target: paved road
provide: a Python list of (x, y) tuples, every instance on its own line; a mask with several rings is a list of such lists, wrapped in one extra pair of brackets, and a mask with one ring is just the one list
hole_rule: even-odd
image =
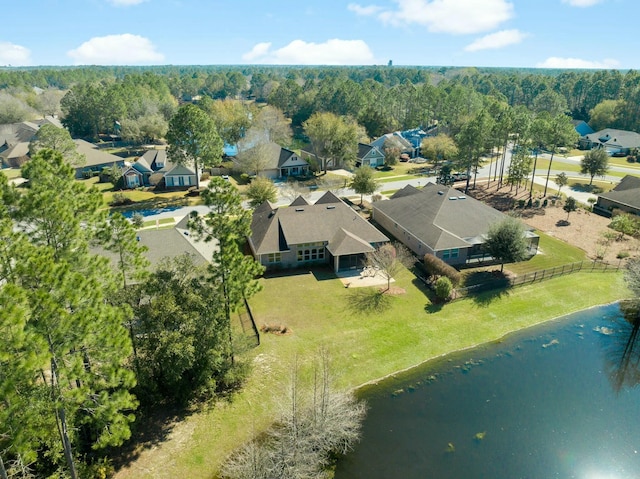
[[(425, 176), (381, 183), (378, 191), (396, 191), (408, 185), (416, 187), (424, 186), (428, 182), (436, 183), (436, 176)], [(579, 164), (582, 156), (572, 157), (554, 156), (548, 187), (548, 193), (552, 194), (558, 190), (558, 186), (552, 179), (563, 170), (561, 164)], [(179, 220), (194, 210), (204, 215), (209, 209), (205, 206), (195, 206), (182, 208), (144, 217), (149, 219), (175, 218)], [(594, 194), (578, 191), (567, 186), (561, 190), (565, 195), (572, 196), (581, 203), (588, 204), (588, 199), (598, 197)], [(481, 167), (476, 178), (478, 182), (486, 181), (487, 178), (495, 176), (495, 163)], [(610, 171), (623, 173), (640, 174), (640, 167), (624, 167), (611, 165)], [(359, 195), (349, 188), (339, 188), (332, 190), (336, 195), (359, 198)], [(309, 191), (304, 196), (311, 204), (316, 201), (326, 192), (323, 190)], [(534, 182), (543, 186), (546, 181), (547, 170), (537, 169)], [(291, 199), (281, 192), (275, 206), (285, 206), (291, 203)], [(620, 177), (608, 175), (602, 178), (612, 184), (619, 182)], [(509, 148), (506, 155), (505, 168), (505, 175), (511, 158), (511, 152)], [(568, 178), (584, 178), (586, 176), (571, 172)], [(549, 159), (550, 154), (540, 154), (540, 158)], [(459, 189), (464, 189), (464, 182), (456, 185)], [(366, 201), (371, 201), (371, 195), (365, 195)], [(285, 184), (281, 184), (277, 187), (282, 190)], [(245, 208), (249, 204), (245, 202)]]

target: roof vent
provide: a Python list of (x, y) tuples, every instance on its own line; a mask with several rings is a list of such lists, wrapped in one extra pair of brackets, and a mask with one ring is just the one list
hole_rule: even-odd
[(461, 195), (463, 196), (458, 196), (458, 199), (462, 200), (466, 199), (466, 196)]
[(455, 200), (459, 199), (455, 196), (451, 196), (450, 198), (449, 196), (449, 200)]
[(326, 206), (326, 209), (331, 210), (331, 209), (335, 209), (336, 208), (335, 205), (330, 205)]
[(440, 195), (443, 195), (445, 193), (442, 191), (438, 191), (439, 196)]
[(295, 211), (297, 212), (301, 212), (305, 211), (304, 208), (296, 208)]

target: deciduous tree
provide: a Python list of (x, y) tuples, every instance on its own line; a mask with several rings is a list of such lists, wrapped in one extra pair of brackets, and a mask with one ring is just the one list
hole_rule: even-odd
[(278, 192), (272, 180), (265, 177), (257, 177), (252, 180), (246, 192), (247, 196), (250, 200), (251, 207), (255, 208), (266, 201), (273, 202), (277, 201)]
[(609, 164), (609, 156), (606, 150), (602, 148), (597, 148), (589, 151), (584, 155), (580, 163), (581, 169), (581, 174), (588, 174), (590, 177), (590, 181), (589, 185), (591, 186), (595, 176), (604, 176), (608, 172)]
[(568, 221), (570, 213), (576, 210), (577, 208), (577, 202), (575, 198), (570, 196), (566, 200), (564, 205), (563, 206), (563, 210), (568, 213), (567, 214), (567, 221)]
[(556, 176), (555, 181), (558, 186), (558, 196), (560, 196), (561, 188), (567, 185), (568, 183), (568, 177), (565, 172), (561, 172)]
[(60, 153), (69, 163), (75, 167), (83, 165), (86, 161), (85, 156), (77, 151), (77, 146), (66, 129), (57, 127), (51, 124), (45, 124), (37, 131), (34, 137), (29, 144), (29, 153), (32, 157), (42, 149), (50, 149)]
[(357, 169), (351, 181), (350, 186), (355, 192), (361, 195), (361, 200), (360, 204), (362, 205), (364, 195), (370, 195), (374, 193), (378, 186), (376, 179), (374, 177), (374, 170), (367, 166), (362, 166)]
[(310, 139), (313, 152), (317, 161), (321, 163), (325, 174), (330, 163), (335, 167), (350, 167), (355, 161), (359, 136), (358, 124), (353, 120), (338, 116), (332, 113), (314, 113), (304, 124), (304, 131)]
[(528, 250), (528, 244), (525, 235), (524, 228), (521, 222), (515, 218), (508, 217), (503, 220), (492, 225), (487, 234), (487, 238), (484, 244), (484, 248), (492, 257), (500, 262), (502, 272), (505, 263), (518, 262), (526, 258)]

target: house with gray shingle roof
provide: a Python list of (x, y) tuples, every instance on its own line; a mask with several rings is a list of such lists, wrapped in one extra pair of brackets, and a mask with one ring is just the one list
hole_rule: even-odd
[[(264, 156), (264, 167), (259, 173), (260, 176), (276, 179), (301, 176), (306, 176), (309, 172), (309, 163), (294, 152), (275, 143), (267, 143), (254, 146), (246, 151), (246, 154), (251, 154), (250, 150), (259, 149), (259, 154)], [(239, 152), (240, 157), (245, 152)], [(248, 172), (252, 175), (256, 172)]]
[(288, 207), (275, 207), (268, 202), (263, 203), (253, 213), (249, 245), (256, 260), (269, 269), (307, 267), (313, 265), (330, 264), (336, 271), (361, 267), (366, 253), (371, 252), (381, 245), (390, 241), (387, 237), (331, 192), (328, 192), (314, 204), (296, 200)]
[(356, 167), (365, 166), (373, 167), (373, 168), (384, 165), (384, 155), (380, 149), (375, 146), (368, 144), (358, 143), (358, 149), (356, 163)]
[(0, 125), (0, 167), (21, 167), (29, 158), (28, 149), (30, 141), (33, 139), (40, 127), (46, 124), (51, 124), (59, 128), (63, 127), (58, 119), (50, 116), (47, 116), (42, 119), (17, 123)]
[(596, 203), (593, 208), (594, 212), (607, 217), (611, 217), (614, 208), (631, 214), (640, 215), (640, 178), (631, 175), (627, 175), (610, 191), (599, 195)]
[[(482, 247), (491, 225), (504, 220), (506, 216), (501, 212), (454, 189), (446, 186), (429, 183), (421, 190), (408, 185), (396, 193), (388, 200), (373, 202), (372, 220), (383, 228), (420, 257), (430, 253), (450, 264), (457, 265), (480, 259), (488, 259)], [(540, 238), (529, 228), (526, 233), (530, 246), (530, 254), (535, 255)]]
[(76, 178), (83, 178), (102, 171), (102, 168), (116, 166), (123, 168), (125, 164), (125, 160), (121, 157), (108, 153), (99, 149), (95, 144), (79, 139), (75, 139), (76, 149), (78, 153), (84, 155), (85, 161), (83, 165), (75, 168)]
[[(144, 254), (150, 264), (150, 269), (155, 270), (164, 260), (170, 260), (183, 255), (191, 256), (196, 267), (209, 265), (218, 244), (217, 241), (206, 242), (202, 240), (197, 240), (191, 233), (188, 227), (189, 216), (187, 215), (173, 227), (168, 228), (164, 227), (142, 229), (137, 232), (137, 241), (148, 249)], [(92, 250), (97, 254), (108, 258), (114, 268), (118, 267), (118, 257), (116, 253), (97, 247)]]
[[(165, 173), (171, 170), (173, 166), (167, 158), (166, 149), (149, 149), (130, 166), (124, 170), (123, 175), (125, 188), (135, 188), (141, 186), (154, 186), (159, 182), (154, 180), (154, 176), (162, 179)], [(154, 175), (154, 173), (159, 173), (159, 175)]]
[(635, 149), (640, 147), (640, 134), (630, 131), (607, 128), (597, 132), (585, 135), (579, 139), (578, 144), (579, 148), (587, 150), (598, 148), (604, 148), (611, 155), (629, 155)]

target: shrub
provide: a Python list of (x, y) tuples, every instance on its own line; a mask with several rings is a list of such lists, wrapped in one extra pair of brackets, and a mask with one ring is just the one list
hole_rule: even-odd
[(204, 172), (201, 176), (200, 180), (203, 181), (209, 180), (210, 176), (211, 176), (209, 172)]
[(447, 277), (454, 288), (461, 283), (461, 275), (456, 269), (439, 258), (430, 254), (426, 254), (424, 258), (424, 266), (430, 276), (442, 276)]
[(140, 213), (134, 213), (131, 218), (132, 225), (136, 228), (142, 228), (144, 225), (144, 216)]
[(524, 208), (526, 201), (523, 199), (521, 199), (517, 201), (518, 208)]
[(121, 192), (117, 192), (113, 194), (113, 197), (111, 202), (111, 206), (121, 206), (131, 204), (133, 201), (123, 193)]
[(632, 163), (636, 162), (637, 160), (635, 156), (630, 155), (630, 156), (627, 157), (627, 162)]
[(451, 295), (453, 288), (453, 286), (448, 277), (442, 276), (435, 282), (435, 293), (438, 298), (446, 301)]

